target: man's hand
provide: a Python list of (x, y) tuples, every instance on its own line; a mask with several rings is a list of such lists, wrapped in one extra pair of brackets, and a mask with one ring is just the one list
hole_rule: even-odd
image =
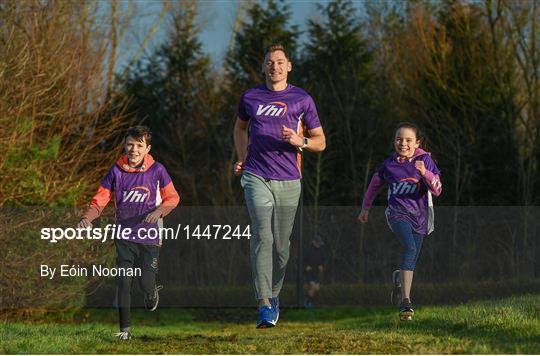
[(370, 211), (362, 209), (360, 215), (359, 213), (358, 219), (361, 223), (365, 223), (368, 222), (369, 212)]
[(419, 160), (415, 162), (415, 167), (420, 173), (423, 177), (425, 175), (426, 169), (424, 162), (424, 161)]
[(155, 210), (147, 215), (144, 221), (150, 223), (155, 223), (161, 218), (162, 212), (158, 209)]
[(233, 169), (235, 176), (240, 176), (242, 172), (243, 168), (244, 161), (238, 161), (234, 164)]
[(85, 228), (92, 227), (92, 223), (85, 217), (82, 217), (77, 225), (77, 228)]
[(287, 126), (282, 125), (282, 136), (283, 140), (294, 146), (295, 146), (299, 147), (303, 145), (303, 138), (297, 134), (294, 130), (286, 127)]

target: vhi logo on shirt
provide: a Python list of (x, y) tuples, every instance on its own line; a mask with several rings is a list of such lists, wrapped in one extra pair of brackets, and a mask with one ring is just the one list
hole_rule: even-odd
[(141, 186), (137, 186), (128, 191), (123, 191), (123, 197), (122, 202), (144, 202), (150, 196), (150, 192), (148, 188)]
[(394, 195), (409, 194), (414, 193), (417, 189), (419, 180), (415, 178), (405, 178), (403, 179), (402, 179), (398, 182), (392, 183), (390, 190), (391, 194)]
[(259, 105), (257, 111), (257, 116), (263, 115), (264, 116), (275, 116), (273, 117), (283, 116), (287, 111), (287, 104), (286, 104), (282, 102), (271, 102), (271, 103), (264, 105)]

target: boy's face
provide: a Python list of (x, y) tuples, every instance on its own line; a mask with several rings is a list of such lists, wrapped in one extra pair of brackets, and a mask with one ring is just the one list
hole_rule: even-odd
[(125, 141), (124, 148), (126, 154), (128, 158), (128, 163), (130, 167), (138, 167), (143, 163), (145, 155), (150, 151), (152, 145), (147, 145), (145, 138), (143, 136), (142, 141), (134, 138), (130, 136), (128, 136)]

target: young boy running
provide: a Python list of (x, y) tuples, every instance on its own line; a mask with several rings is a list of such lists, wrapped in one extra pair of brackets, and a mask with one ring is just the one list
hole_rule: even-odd
[[(145, 308), (153, 312), (157, 308), (159, 300), (158, 292), (163, 286), (156, 286), (159, 253), (161, 242), (159, 238), (149, 238), (156, 235), (148, 232), (157, 230), (162, 224), (162, 218), (171, 212), (178, 204), (180, 200), (171, 179), (164, 166), (153, 159), (149, 152), (151, 148), (151, 132), (146, 126), (137, 126), (127, 129), (124, 140), (124, 155), (116, 162), (103, 179), (97, 193), (92, 200), (90, 206), (79, 222), (78, 228), (92, 227), (92, 221), (99, 217), (110, 199), (114, 198), (116, 209), (116, 224), (118, 229), (132, 229), (128, 239), (122, 240), (115, 239), (117, 267), (132, 268), (137, 264), (141, 269), (140, 285), (145, 294)], [(132, 276), (119, 276), (117, 280), (117, 294), (120, 330), (116, 335), (121, 341), (131, 339), (130, 324), (130, 312)]]

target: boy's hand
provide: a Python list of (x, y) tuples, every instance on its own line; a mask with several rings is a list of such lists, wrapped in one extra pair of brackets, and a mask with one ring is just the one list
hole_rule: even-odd
[(83, 217), (83, 219), (82, 217), (77, 225), (77, 228), (85, 228), (92, 227), (92, 224), (87, 218)]
[(244, 161), (237, 161), (234, 165), (233, 169), (234, 173), (236, 176), (240, 176), (242, 172), (243, 168)]
[(282, 136), (283, 140), (294, 146), (295, 146), (299, 147), (303, 145), (303, 138), (297, 135), (297, 134), (294, 130), (282, 125)]
[(362, 209), (360, 215), (359, 213), (358, 220), (362, 223), (366, 223), (368, 221), (369, 211), (367, 210)]
[(158, 209), (155, 210), (147, 215), (144, 221), (150, 223), (155, 223), (161, 218), (162, 212)]
[(426, 169), (424, 162), (424, 161), (419, 160), (415, 162), (415, 166), (416, 168), (420, 173), (423, 177), (425, 175)]

